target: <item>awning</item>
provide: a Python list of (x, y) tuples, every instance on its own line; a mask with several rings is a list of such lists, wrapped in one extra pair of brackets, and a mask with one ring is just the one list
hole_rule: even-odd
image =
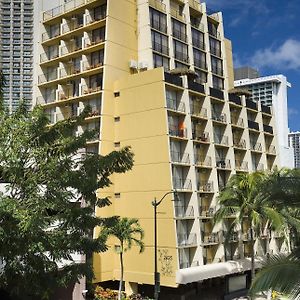
[(231, 274), (238, 273), (244, 271), (243, 265), (236, 261), (227, 261), (229, 262), (210, 264), (197, 267), (188, 268), (177, 271), (176, 276), (176, 284), (185, 284), (193, 282), (196, 282), (211, 278), (223, 276)]

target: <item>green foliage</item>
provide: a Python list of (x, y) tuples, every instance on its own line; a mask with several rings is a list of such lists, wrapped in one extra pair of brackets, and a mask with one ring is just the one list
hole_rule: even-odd
[(119, 151), (115, 151), (105, 156), (101, 156), (96, 153), (85, 152), (86, 142), (94, 136), (95, 132), (86, 131), (77, 138), (74, 134), (78, 126), (82, 123), (89, 112), (89, 107), (78, 117), (62, 121), (50, 126), (47, 116), (40, 107), (34, 108), (32, 112), (27, 112), (24, 105), (21, 105), (16, 113), (9, 115), (0, 110), (0, 176), (2, 192), (0, 194), (0, 257), (4, 262), (4, 266), (0, 273), (0, 287), (8, 291), (13, 295), (21, 295), (24, 300), (28, 294), (28, 299), (47, 299), (55, 287), (63, 287), (83, 276), (92, 277), (92, 266), (88, 263), (75, 263), (72, 258), (72, 253), (85, 254), (89, 257), (95, 252), (102, 252), (106, 250), (106, 237), (101, 235), (93, 240), (92, 234), (96, 226), (106, 226), (114, 223), (114, 218), (99, 218), (94, 215), (95, 206), (103, 207), (110, 204), (109, 198), (99, 199), (96, 194), (97, 189), (108, 187), (111, 183), (109, 176), (116, 172), (121, 174), (132, 168), (133, 162), (133, 156), (128, 147)]

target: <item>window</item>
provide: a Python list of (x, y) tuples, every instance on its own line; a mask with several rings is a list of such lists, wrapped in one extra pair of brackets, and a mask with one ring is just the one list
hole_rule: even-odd
[(204, 34), (192, 28), (192, 40), (193, 46), (203, 50), (205, 50), (204, 38)]
[(186, 26), (182, 23), (176, 20), (172, 19), (172, 29), (173, 35), (174, 37), (183, 41), (186, 42), (187, 38), (186, 33)]
[(92, 76), (89, 78), (89, 87), (93, 89), (95, 89), (100, 88), (101, 90), (102, 84), (102, 78), (101, 74), (97, 74)]
[(151, 8), (150, 9), (150, 21), (151, 27), (164, 33), (167, 33), (167, 20), (166, 15), (162, 13)]
[(164, 67), (164, 68), (166, 71), (169, 70), (169, 58), (156, 54), (153, 54), (154, 68), (160, 67)]
[(102, 65), (104, 60), (104, 49), (101, 50), (96, 52), (91, 53), (91, 65), (95, 66), (100, 65)]
[(181, 42), (174, 40), (173, 39), (173, 44), (174, 48), (175, 58), (183, 62), (187, 63), (189, 62), (188, 53), (188, 49), (187, 45)]
[(212, 77), (213, 81), (213, 88), (214, 88), (222, 90), (224, 89), (224, 84), (223, 79), (222, 79), (218, 77), (213, 75)]
[(194, 49), (193, 51), (194, 57), (194, 65), (199, 68), (202, 69), (206, 70), (207, 68), (206, 61), (206, 57), (205, 53), (202, 52), (198, 50)]
[(104, 41), (105, 37), (105, 27), (101, 27), (101, 28), (96, 29), (92, 31), (92, 42), (96, 43)]
[(195, 71), (198, 75), (198, 77), (194, 80), (198, 83), (203, 84), (207, 82), (207, 73), (199, 70), (195, 70)]
[(169, 54), (168, 41), (168, 37), (164, 35), (154, 31), (152, 31), (152, 44), (153, 50), (161, 53), (167, 55)]
[(107, 7), (105, 3), (104, 5), (99, 6), (94, 8), (93, 14), (94, 20), (101, 20), (105, 18), (106, 14)]
[(214, 55), (215, 55), (219, 57), (221, 57), (221, 42), (212, 38), (210, 38), (210, 52)]
[(211, 56), (211, 63), (212, 71), (213, 73), (218, 75), (223, 76), (223, 65), (222, 60), (215, 57)]
[(219, 37), (218, 30), (218, 25), (214, 24), (215, 23), (208, 22), (208, 30), (209, 34), (215, 37)]
[(49, 37), (52, 38), (58, 36), (60, 33), (60, 24), (53, 24), (55, 25), (50, 25), (49, 30)]

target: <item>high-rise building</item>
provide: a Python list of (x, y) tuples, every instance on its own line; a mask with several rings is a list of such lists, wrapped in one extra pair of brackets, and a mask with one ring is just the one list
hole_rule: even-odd
[(6, 79), (6, 85), (4, 88), (4, 104), (10, 111), (14, 111), (19, 105), (21, 99), (23, 99), (28, 106), (31, 107), (32, 101), (33, 77), (34, 38), (33, 30), (34, 26), (34, 0), (1, 0), (0, 5), (0, 69), (2, 69)]
[[(165, 193), (176, 190), (179, 196), (176, 203), (169, 194), (159, 206), (158, 223), (158, 269), (164, 298), (178, 299), (193, 294), (213, 295), (220, 300), (224, 294), (247, 288), (250, 248), (248, 227), (243, 228), (241, 235), (237, 233), (228, 245), (223, 244), (225, 232), (230, 224), (230, 218), (224, 221), (224, 225), (214, 227), (212, 222), (218, 193), (233, 174), (258, 170), (270, 169), (277, 164), (277, 146), (274, 117), (270, 108), (247, 99), (247, 93), (233, 90), (233, 69), (231, 43), (224, 37), (222, 13), (207, 13), (205, 4), (192, 0), (71, 0), (44, 12), (41, 19), (40, 63), (38, 67), (37, 102), (43, 105), (53, 123), (79, 114), (86, 105), (92, 106), (92, 112), (76, 135), (87, 129), (97, 129), (100, 135), (88, 142), (87, 150), (105, 154), (130, 144), (135, 155), (135, 165), (130, 173), (112, 175), (113, 186), (100, 192), (101, 197), (110, 197), (112, 206), (96, 210), (96, 214), (103, 216), (115, 215), (138, 218), (145, 231), (145, 252), (139, 255), (136, 247), (125, 253), (125, 275), (126, 289), (152, 295), (154, 263), (153, 209), (151, 202), (156, 196), (159, 200)], [(95, 282), (111, 283), (119, 279), (120, 269), (114, 243), (111, 239), (109, 252), (94, 255)], [(256, 238), (256, 254), (261, 257), (269, 251), (268, 243), (270, 237), (273, 247), (278, 236), (268, 233)], [(284, 250), (284, 243), (274, 250)]]
[(289, 133), (289, 146), (293, 148), (294, 150), (294, 164), (295, 168), (300, 168), (300, 133), (299, 131), (297, 132), (293, 132)]
[(260, 77), (252, 79), (248, 77), (241, 78), (234, 82), (235, 87), (247, 88), (252, 95), (250, 99), (256, 102), (260, 102), (264, 105), (273, 108), (276, 121), (276, 127), (278, 146), (279, 144), (278, 153), (279, 158), (278, 163), (280, 167), (286, 167), (293, 168), (293, 150), (288, 143), (288, 135), (289, 131), (288, 126), (288, 94), (287, 90), (292, 86), (284, 75), (274, 75), (272, 76)]

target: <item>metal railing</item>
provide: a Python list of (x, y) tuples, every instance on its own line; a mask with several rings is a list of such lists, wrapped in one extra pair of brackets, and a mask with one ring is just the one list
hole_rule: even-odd
[(190, 246), (197, 245), (197, 237), (195, 233), (191, 233), (189, 234), (177, 234), (178, 246)]
[(174, 126), (170, 125), (169, 128), (169, 135), (172, 136), (176, 137), (185, 138), (187, 137), (187, 132), (186, 128), (179, 128), (178, 126)]
[(216, 158), (216, 167), (222, 169), (231, 169), (231, 161), (228, 159)]
[(82, 85), (81, 90), (82, 90), (81, 95), (85, 95), (98, 92), (103, 88), (100, 86), (94, 86)]
[(201, 130), (193, 130), (192, 135), (194, 140), (200, 141), (203, 142), (208, 143), (210, 142), (209, 133)]
[(208, 115), (207, 113), (207, 109), (199, 106), (200, 105), (192, 105), (191, 108), (191, 114), (198, 117), (202, 118), (207, 119)]
[(250, 144), (250, 148), (253, 152), (254, 151), (262, 152), (262, 144), (260, 143), (254, 143), (256, 144), (252, 143)]
[(213, 217), (216, 211), (216, 208), (214, 207), (205, 206), (201, 206), (200, 205), (199, 210), (200, 217), (211, 218)]
[(210, 167), (212, 166), (212, 160), (210, 156), (198, 156), (196, 155), (195, 159), (195, 163), (197, 166)]
[(190, 164), (190, 158), (188, 153), (177, 152), (175, 151), (171, 151), (171, 160), (173, 163)]
[(244, 127), (244, 122), (243, 118), (240, 118), (232, 117), (231, 122), (232, 120), (232, 125), (234, 125), (240, 127)]
[(103, 66), (103, 61), (95, 62), (93, 63), (92, 61), (91, 63), (87, 61), (85, 61), (84, 63), (83, 61), (82, 67), (83, 71), (86, 71), (90, 70)]
[(173, 186), (175, 190), (192, 190), (192, 184), (190, 179), (174, 178), (173, 179)]
[(215, 121), (223, 123), (226, 123), (227, 119), (227, 118), (225, 113), (219, 113), (213, 112), (212, 115), (212, 120)]
[(186, 206), (188, 207), (181, 205), (183, 206), (178, 206), (180, 205), (176, 206), (175, 207), (175, 212), (176, 218), (185, 218), (194, 217), (194, 208), (191, 206)]
[(214, 143), (217, 144), (227, 146), (229, 145), (229, 140), (228, 136), (220, 135), (214, 135)]
[(209, 182), (203, 183), (199, 183), (198, 186), (198, 190), (201, 192), (213, 192), (214, 190), (213, 186), (213, 182), (211, 181)]
[(216, 244), (220, 243), (220, 237), (219, 233), (213, 233), (209, 234), (205, 233), (202, 233), (203, 237), (202, 242), (202, 244)]
[(181, 112), (185, 112), (185, 104), (184, 102), (180, 102), (175, 99), (167, 98), (167, 108), (175, 111)]
[(233, 139), (233, 145), (234, 147), (242, 149), (246, 149), (246, 140), (244, 139)]

